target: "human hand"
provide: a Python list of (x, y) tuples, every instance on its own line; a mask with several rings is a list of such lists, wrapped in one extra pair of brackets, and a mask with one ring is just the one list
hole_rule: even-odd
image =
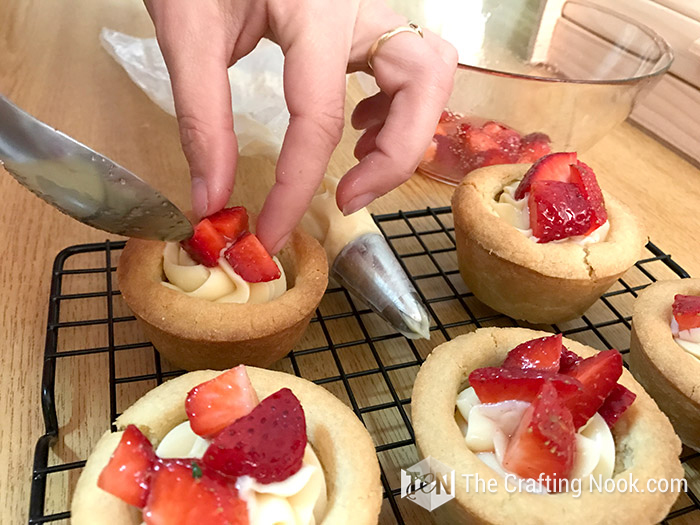
[[(227, 68), (254, 49), (261, 38), (268, 37), (280, 45), (285, 56), (284, 87), (290, 120), (276, 167), (276, 181), (267, 197), (257, 223), (257, 235), (271, 254), (280, 250), (304, 214), (324, 174), (331, 155), (343, 133), (346, 72), (361, 71), (371, 73), (367, 65), (367, 52), (379, 36), (386, 32), (407, 22), (379, 0), (209, 0), (145, 0), (171, 77), (182, 146), (191, 170), (193, 210), (201, 217), (223, 209), (232, 193), (238, 154), (234, 131)], [(453, 47), (427, 30), (422, 38), (412, 33), (400, 33), (385, 42), (372, 59), (373, 72), (381, 92), (358, 103), (351, 120), (354, 127), (367, 130), (358, 142), (354, 153), (360, 161), (343, 178), (338, 186), (337, 205), (346, 214), (353, 213), (410, 178), (429, 144), (450, 93), (457, 56)]]

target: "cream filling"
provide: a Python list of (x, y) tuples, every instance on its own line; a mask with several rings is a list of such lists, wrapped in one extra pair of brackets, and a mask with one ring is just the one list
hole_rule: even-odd
[[(530, 221), (528, 201), (528, 195), (519, 200), (514, 197), (515, 192), (520, 183), (519, 179), (504, 187), (498, 201), (492, 203), (494, 214), (498, 216), (514, 227), (525, 236), (537, 242), (538, 238), (534, 236), (530, 227)], [(586, 236), (574, 236), (563, 239), (552, 241), (553, 243), (572, 242), (583, 246), (584, 245), (606, 241), (610, 226), (609, 221), (606, 222)]]
[(330, 266), (337, 256), (348, 243), (364, 234), (371, 233), (381, 234), (368, 211), (364, 208), (348, 216), (344, 216), (336, 204), (336, 192), (339, 179), (326, 175), (312, 200), (309, 208), (302, 220), (302, 227), (322, 244), (326, 252)]
[(688, 330), (680, 330), (676, 320), (672, 315), (671, 322), (671, 329), (675, 342), (690, 354), (699, 359), (700, 359), (700, 328), (695, 328)]
[[(322, 521), (327, 504), (327, 490), (323, 470), (317, 457), (311, 446), (307, 444), (301, 469), (284, 481), (266, 484), (260, 483), (250, 476), (240, 476), (236, 483), (240, 496), (247, 504), (251, 525), (314, 525)], [(168, 432), (156, 449), (156, 454), (162, 458), (201, 458), (209, 445), (209, 441), (200, 437), (192, 431), (189, 421), (185, 421)]]
[[(510, 439), (517, 428), (524, 412), (531, 403), (513, 400), (496, 403), (481, 403), (473, 388), (469, 387), (459, 393), (456, 402), (455, 419), (464, 436), (467, 446), (483, 462), (502, 477), (509, 475), (515, 480), (522, 479), (505, 470), (502, 465), (503, 458)], [(592, 475), (597, 481), (600, 476), (604, 480), (612, 477), (615, 463), (615, 443), (611, 432), (603, 417), (596, 413), (576, 434), (576, 451), (573, 469), (568, 479), (580, 479), (587, 484)], [(548, 493), (544, 487), (536, 483), (526, 483), (521, 485), (537, 493)]]
[(163, 286), (182, 292), (189, 296), (205, 299), (213, 302), (230, 303), (245, 303), (256, 304), (268, 302), (282, 295), (286, 290), (286, 278), (284, 270), (277, 257), (272, 257), (282, 274), (279, 278), (268, 282), (250, 283), (241, 278), (233, 269), (223, 256), (218, 259), (218, 266), (212, 268), (196, 263), (178, 243), (167, 242), (163, 254), (163, 269), (167, 282), (161, 282)]

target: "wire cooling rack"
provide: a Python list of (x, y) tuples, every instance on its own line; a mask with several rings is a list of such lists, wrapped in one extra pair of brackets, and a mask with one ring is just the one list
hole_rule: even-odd
[[(431, 341), (408, 341), (355, 300), (345, 289), (331, 283), (300, 345), (275, 367), (321, 384), (350, 406), (367, 427), (374, 440), (381, 467), (384, 496), (380, 524), (432, 524), (429, 513), (400, 496), (400, 470), (418, 462), (410, 416), (410, 394), (417, 370), (435, 345), (483, 326), (531, 326), (498, 314), (475, 299), (462, 282), (456, 264), (453, 222), (450, 207), (381, 215), (373, 217), (426, 304), (431, 317)], [(46, 432), (36, 444), (30, 500), (29, 523), (68, 523), (71, 495), (86, 458), (103, 432), (125, 408), (157, 384), (182, 373), (163, 360), (144, 337), (119, 293), (115, 270), (124, 242), (109, 242), (68, 247), (57, 256), (53, 269), (42, 385), (42, 403)], [(647, 244), (645, 256), (630, 270), (581, 318), (565, 323), (532, 327), (555, 331), (599, 349), (615, 348), (628, 353), (632, 304), (639, 291), (656, 280), (686, 278), (689, 274), (652, 243)], [(685, 449), (682, 457), (690, 490), (680, 496), (664, 523), (675, 525), (700, 523), (700, 454)]]

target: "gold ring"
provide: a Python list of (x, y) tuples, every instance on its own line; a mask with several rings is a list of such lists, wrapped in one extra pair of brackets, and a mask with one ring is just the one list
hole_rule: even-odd
[(373, 43), (368, 52), (367, 59), (367, 63), (370, 70), (373, 70), (372, 61), (378, 51), (389, 39), (398, 34), (404, 32), (411, 32), (423, 38), (424, 37), (423, 30), (419, 25), (409, 21), (408, 25), (400, 26), (383, 34)]

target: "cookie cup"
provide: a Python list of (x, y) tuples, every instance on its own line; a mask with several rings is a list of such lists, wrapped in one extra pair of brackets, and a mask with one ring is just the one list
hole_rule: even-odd
[(301, 338), (326, 289), (328, 280), (328, 267), (324, 250), (316, 240), (301, 230), (295, 230), (286, 246), (278, 255), (287, 277), (287, 290), (280, 297), (263, 304), (218, 303), (190, 296), (164, 286), (163, 259), (164, 242), (129, 239), (119, 259), (117, 274), (122, 295), (138, 320), (146, 336), (163, 356), (174, 364), (187, 370), (208, 369), (225, 369), (241, 364), (266, 367), (285, 356)]
[[(586, 489), (584, 485), (578, 498), (575, 492), (541, 495), (516, 491), (517, 486), (506, 481), (482, 462), (467, 446), (455, 419), (456, 396), (467, 385), (468, 374), (476, 368), (501, 365), (509, 351), (520, 343), (549, 334), (522, 328), (484, 328), (440, 345), (428, 357), (417, 375), (412, 394), (412, 414), (417, 446), (422, 457), (430, 456), (455, 471), (455, 498), (438, 509), (436, 515), (437, 523), (514, 524), (565, 523), (587, 525), (620, 523), (653, 524), (664, 518), (678, 495), (679, 487), (664, 493), (653, 493), (646, 491), (648, 480), (683, 479), (684, 472), (678, 458), (682, 446), (667, 418), (626, 370), (618, 381), (638, 395), (635, 402), (621, 417), (613, 429), (616, 448), (614, 480), (635, 480), (644, 493), (637, 493), (633, 490), (608, 492)], [(571, 340), (564, 339), (565, 346), (583, 357), (593, 356), (597, 351)], [(465, 475), (475, 475), (497, 490), (474, 489), (473, 476), (471, 490), (467, 492)]]
[[(382, 501), (382, 492), (379, 467), (372, 440), (362, 424), (350, 409), (325, 389), (301, 378), (280, 372), (248, 367), (247, 372), (258, 395), (262, 399), (284, 387), (290, 388), (300, 401), (304, 409), (309, 443), (314, 450), (323, 468), (327, 487), (328, 503), (322, 524), (329, 525), (359, 524), (364, 525), (376, 524)], [(116, 421), (117, 432), (107, 431), (97, 443), (77, 483), (72, 502), (71, 521), (72, 525), (140, 525), (142, 521), (141, 511), (97, 487), (97, 479), (114, 451), (125, 428), (130, 424), (136, 425), (149, 439), (155, 447), (172, 428), (187, 420), (184, 402), (188, 392), (194, 387), (219, 375), (219, 371), (204, 370), (189, 373), (167, 382), (150, 391), (122, 414)]]
[(622, 275), (639, 259), (647, 239), (638, 219), (621, 203), (604, 192), (610, 227), (606, 241), (582, 246), (571, 241), (563, 242), (536, 243), (495, 214), (493, 206), (506, 185), (522, 178), (531, 165), (515, 164), (486, 167), (473, 171), (458, 186), (452, 199), (459, 271), (465, 283), (478, 299), (490, 307), (511, 317), (535, 323), (553, 323), (565, 321), (580, 316)]
[(654, 283), (641, 292), (634, 305), (631, 342), (629, 361), (630, 369), (635, 377), (666, 414), (683, 442), (696, 450), (700, 451), (700, 360), (689, 353), (674, 341), (670, 326), (672, 315), (672, 306), (675, 294), (700, 295), (700, 279), (682, 279), (684, 280), (664, 281)]

